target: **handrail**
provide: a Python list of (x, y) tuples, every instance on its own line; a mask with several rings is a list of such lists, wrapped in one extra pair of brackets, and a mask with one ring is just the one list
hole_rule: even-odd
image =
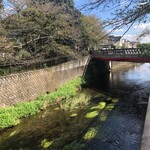
[(150, 49), (146, 49), (132, 48), (128, 48), (124, 49), (103, 49), (98, 51), (94, 51), (93, 50), (92, 55), (96, 54), (95, 55), (97, 54), (103, 56), (107, 56), (107, 57), (111, 56), (118, 57), (116, 56), (131, 57), (150, 57)]

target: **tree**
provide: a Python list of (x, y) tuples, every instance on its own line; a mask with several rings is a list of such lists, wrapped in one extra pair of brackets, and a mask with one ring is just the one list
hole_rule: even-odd
[(101, 23), (99, 19), (98, 19), (94, 16), (82, 16), (81, 19), (81, 29), (83, 44), (83, 48), (88, 50), (92, 50), (96, 49), (95, 50), (99, 48), (99, 46), (103, 44), (104, 40), (104, 38), (102, 41), (102, 37), (103, 37), (105, 33), (101, 25)]
[(0, 9), (3, 8), (3, 0), (0, 0)]
[[(9, 0), (12, 8), (10, 13), (6, 12), (9, 14), (2, 18), (1, 23), (0, 29), (3, 29), (0, 33), (4, 39), (3, 41), (10, 41), (8, 48), (12, 49), (13, 55), (17, 59), (28, 57), (33, 58), (39, 58), (39, 59), (56, 57), (59, 56), (70, 55), (74, 57), (81, 56), (85, 51), (90, 50), (97, 49), (101, 43), (104, 32), (102, 28), (101, 23), (96, 17), (92, 16), (83, 16), (79, 11), (74, 8), (69, 7), (65, 4), (61, 5), (56, 5), (50, 2), (40, 4), (36, 3), (31, 5), (31, 0)], [(9, 42), (5, 42), (6, 46)], [(7, 49), (4, 45), (4, 50)], [(5, 31), (4, 33), (1, 32)]]
[(141, 56), (148, 57), (150, 57), (150, 43), (144, 43), (139, 45), (138, 44), (138, 48), (140, 48), (142, 53)]
[(70, 54), (74, 55), (74, 51), (77, 44), (78, 46), (80, 35), (80, 31), (76, 26), (76, 20), (68, 13), (66, 13), (64, 7), (60, 6), (62, 7), (55, 6), (51, 3), (48, 4), (40, 5), (39, 5), (35, 7), (33, 6), (28, 7), (25, 9), (18, 11), (10, 16), (3, 20), (5, 29), (7, 30), (9, 37), (13, 38), (15, 40), (16, 46), (16, 51), (18, 54), (21, 50), (25, 50), (35, 57), (35, 56), (44, 55), (44, 57), (53, 57), (57, 54), (66, 55), (66, 54)]
[(135, 22), (144, 22), (144, 23), (149, 20), (150, 16), (149, 17), (150, 9), (150, 1), (148, 0), (128, 0), (124, 1), (120, 0), (92, 0), (92, 1), (88, 3), (83, 7), (86, 7), (88, 9), (94, 9), (99, 8), (101, 12), (109, 11), (113, 11), (112, 14), (113, 17), (108, 21), (107, 19), (105, 23), (105, 27), (106, 26), (112, 25), (114, 30), (122, 27), (128, 25), (132, 26)]
[(142, 49), (146, 49), (150, 50), (150, 43), (144, 43), (139, 45), (138, 44), (138, 48)]
[(72, 0), (32, 0), (30, 1), (34, 4), (40, 4), (38, 3), (43, 4), (45, 4), (51, 2), (56, 3), (54, 4), (59, 4), (59, 5), (64, 3), (65, 4), (66, 4), (71, 7), (74, 7), (74, 1)]
[(148, 27), (142, 31), (139, 35), (137, 39), (138, 40), (139, 40), (147, 36), (150, 36), (150, 26), (148, 29)]

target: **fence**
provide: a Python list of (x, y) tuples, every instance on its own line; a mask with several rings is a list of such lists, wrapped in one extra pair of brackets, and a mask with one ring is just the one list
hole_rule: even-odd
[(22, 72), (32, 70), (45, 68), (54, 66), (71, 60), (74, 58), (71, 56), (60, 56), (58, 57), (57, 57), (49, 59), (40, 60), (36, 59), (32, 60), (24, 60), (16, 62), (6, 62), (0, 63), (0, 75), (3, 76), (1, 75), (6, 75), (14, 73)]

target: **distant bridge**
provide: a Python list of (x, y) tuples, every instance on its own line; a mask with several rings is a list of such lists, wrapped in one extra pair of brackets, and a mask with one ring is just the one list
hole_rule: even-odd
[(96, 51), (93, 51), (91, 55), (93, 59), (94, 58), (99, 60), (108, 61), (120, 61), (133, 62), (146, 63), (150, 63), (150, 49), (144, 49), (132, 48), (129, 48), (125, 49), (108, 49)]

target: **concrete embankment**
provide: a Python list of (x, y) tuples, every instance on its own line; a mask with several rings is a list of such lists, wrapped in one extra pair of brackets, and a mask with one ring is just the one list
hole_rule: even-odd
[[(44, 94), (47, 92), (51, 92), (55, 90), (61, 85), (68, 81), (84, 74), (89, 75), (98, 75), (99, 73), (108, 72), (109, 68), (109, 63), (95, 60), (90, 60), (89, 62), (89, 56), (86, 56), (81, 59), (77, 60), (75, 60), (62, 64), (55, 66), (51, 68), (37, 70), (21, 73), (4, 76), (0, 77), (0, 107), (12, 106), (13, 105), (19, 102), (21, 102), (30, 101), (35, 99), (39, 96)], [(127, 63), (113, 62), (112, 67), (113, 70), (120, 69), (124, 68), (121, 66), (132, 66), (136, 64), (131, 63)]]
[(4, 107), (13, 105), (19, 102), (23, 102), (33, 100), (37, 98), (38, 96), (43, 95), (48, 91), (52, 92), (53, 91), (61, 85), (68, 81), (73, 79), (79, 76), (82, 76), (84, 70), (87, 63), (89, 59), (89, 57), (84, 57), (84, 58), (77, 60), (72, 61), (50, 68), (37, 70), (21, 73), (4, 76), (0, 77), (0, 107)]
[(114, 62), (109, 62), (110, 68), (111, 66), (111, 71), (116, 72), (114, 71), (119, 71), (121, 68), (121, 70), (124, 69), (128, 69), (135, 66), (140, 65), (140, 63), (124, 62), (112, 61)]

